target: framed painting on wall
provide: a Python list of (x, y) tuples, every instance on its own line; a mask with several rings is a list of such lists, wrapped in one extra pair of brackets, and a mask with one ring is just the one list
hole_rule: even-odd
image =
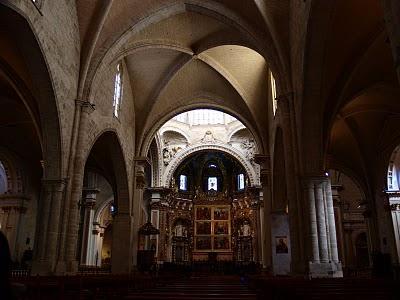
[(196, 250), (210, 250), (212, 249), (211, 242), (211, 237), (196, 237), (196, 241), (195, 246), (196, 246)]
[(219, 237), (214, 237), (214, 249), (217, 250), (229, 250), (230, 248), (230, 240), (229, 236), (223, 236)]
[(217, 235), (224, 235), (229, 234), (229, 223), (227, 222), (223, 222), (219, 221), (214, 223), (214, 234)]
[(196, 235), (210, 235), (211, 233), (211, 222), (207, 222), (199, 221), (201, 222), (197, 221), (195, 225), (196, 225)]
[(196, 220), (211, 220), (211, 208), (209, 207), (196, 207)]
[(229, 220), (229, 208), (223, 207), (218, 207), (214, 208), (214, 214), (213, 219), (216, 220)]

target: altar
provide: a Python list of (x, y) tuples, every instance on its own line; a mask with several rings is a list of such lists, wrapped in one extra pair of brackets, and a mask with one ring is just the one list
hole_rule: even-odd
[(156, 253), (158, 261), (163, 261), (180, 263), (201, 262), (248, 262), (257, 261), (259, 257), (258, 245), (255, 236), (259, 235), (257, 224), (259, 220), (259, 206), (257, 200), (257, 189), (243, 194), (238, 194), (233, 197), (221, 192), (199, 192), (191, 194), (174, 193), (166, 197), (168, 205), (157, 202), (152, 207), (152, 216), (158, 216), (160, 233), (157, 238)]

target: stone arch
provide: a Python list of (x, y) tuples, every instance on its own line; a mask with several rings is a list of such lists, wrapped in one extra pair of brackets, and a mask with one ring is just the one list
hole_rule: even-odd
[(161, 137), (164, 133), (169, 132), (174, 132), (180, 135), (187, 141), (189, 141), (190, 140), (188, 136), (184, 131), (179, 128), (172, 126), (167, 126), (164, 128), (163, 129), (161, 133)]
[[(140, 149), (141, 156), (145, 156), (147, 153), (152, 139), (156, 133), (161, 127), (165, 123), (172, 118), (178, 114), (192, 110), (205, 108), (218, 110), (228, 114), (234, 117), (238, 120), (243, 123), (253, 136), (256, 142), (257, 147), (259, 152), (263, 152), (263, 145), (262, 140), (255, 126), (253, 126), (251, 121), (233, 110), (229, 108), (219, 105), (212, 103), (208, 103), (205, 101), (191, 105), (189, 105), (182, 107), (178, 107), (168, 113), (163, 117), (159, 119), (143, 137)], [(215, 98), (215, 95), (197, 95), (192, 98), (206, 99), (204, 100)]]
[(160, 184), (160, 176), (161, 170), (160, 166), (161, 160), (160, 162), (160, 157), (162, 157), (160, 143), (161, 145), (161, 142), (158, 135), (156, 135), (151, 144), (149, 151), (149, 158), (151, 162), (151, 174), (152, 176), (151, 181), (152, 185), (150, 186), (159, 186)]
[[(18, 34), (13, 37), (17, 42), (19, 38), (23, 38), (25, 46), (20, 48), (22, 55), (19, 59), (23, 60), (27, 67), (23, 71), (28, 73), (32, 81), (31, 86), (25, 81), (15, 69), (2, 58), (0, 58), (0, 74), (3, 75), (22, 101), (33, 120), (42, 149), (44, 178), (53, 179), (58, 179), (62, 177), (63, 170), (62, 149), (62, 138), (61, 134), (59, 113), (51, 75), (46, 58), (39, 43), (37, 35), (26, 15), (11, 4), (0, 4), (3, 18), (11, 17), (14, 21), (12, 23)], [(26, 63), (25, 57), (29, 58), (29, 63)]]
[(99, 165), (109, 182), (113, 189), (115, 202), (119, 212), (128, 213), (130, 205), (129, 200), (129, 184), (127, 168), (123, 151), (118, 135), (114, 130), (108, 129), (99, 133), (92, 145), (90, 151), (88, 151), (85, 165), (85, 169), (90, 164), (94, 164), (93, 155), (96, 159), (96, 161), (102, 161)]
[(115, 197), (110, 197), (99, 206), (95, 212), (94, 217), (94, 221), (98, 223), (99, 223), (101, 215), (108, 205), (113, 202), (114, 198)]
[(240, 124), (238, 124), (236, 128), (235, 128), (230, 132), (228, 136), (228, 140), (230, 141), (234, 135), (243, 130), (247, 129), (246, 127)]
[(168, 187), (174, 173), (177, 168), (185, 159), (191, 155), (196, 152), (207, 150), (207, 151), (212, 150), (220, 151), (228, 154), (232, 156), (238, 160), (242, 165), (246, 171), (252, 186), (260, 185), (259, 178), (259, 170), (257, 165), (252, 165), (247, 159), (242, 156), (244, 155), (234, 148), (224, 144), (209, 144), (205, 143), (205, 144), (196, 145), (183, 149), (169, 164), (165, 170), (162, 177), (161, 186)]

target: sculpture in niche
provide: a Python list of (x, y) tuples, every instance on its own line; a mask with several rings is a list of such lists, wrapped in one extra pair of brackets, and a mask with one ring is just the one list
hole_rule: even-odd
[(244, 221), (240, 226), (238, 231), (238, 235), (242, 237), (247, 237), (251, 236), (251, 227), (248, 221)]

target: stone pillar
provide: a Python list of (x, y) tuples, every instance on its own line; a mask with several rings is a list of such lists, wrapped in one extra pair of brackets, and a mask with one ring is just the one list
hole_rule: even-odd
[(261, 155), (257, 154), (254, 158), (255, 162), (261, 166), (260, 174), (261, 184), (262, 185), (261, 190), (262, 198), (260, 199), (261, 205), (263, 208), (263, 215), (262, 217), (263, 223), (261, 227), (261, 231), (262, 237), (261, 241), (262, 247), (262, 264), (264, 269), (269, 272), (272, 272), (272, 248), (271, 225), (272, 195), (270, 181), (270, 157), (266, 155)]
[(135, 253), (134, 249), (132, 246), (133, 219), (129, 212), (122, 212), (118, 211), (116, 215), (114, 216), (112, 226), (112, 238), (111, 261), (111, 273), (129, 273), (132, 267), (131, 260), (133, 253)]
[(339, 192), (343, 187), (340, 185), (334, 185), (336, 186), (331, 186), (332, 191), (333, 203), (335, 219), (335, 223), (337, 230), (336, 229), (337, 237), (337, 242), (339, 257), (339, 261), (341, 261), (343, 266), (347, 265), (346, 264), (346, 260), (344, 251), (344, 246), (343, 225), (343, 205), (340, 198)]
[(71, 193), (68, 198), (66, 215), (67, 228), (64, 232), (64, 236), (65, 244), (63, 243), (65, 250), (60, 257), (61, 260), (65, 260), (65, 266), (59, 265), (59, 272), (67, 271), (74, 274), (78, 268), (77, 248), (79, 224), (79, 213), (78, 204), (81, 200), (83, 183), (86, 154), (84, 152), (89, 119), (89, 115), (94, 111), (94, 105), (87, 101), (76, 101), (76, 106), (80, 108), (80, 114), (77, 116), (80, 117), (79, 128), (76, 145), (76, 151), (73, 163), (73, 170), (72, 177), (70, 182), (71, 186)]
[[(257, 202), (252, 205), (253, 211), (255, 213), (256, 227), (252, 230), (256, 230), (257, 234), (253, 240), (253, 242), (255, 245), (254, 250), (255, 254), (254, 259), (257, 263), (261, 263), (264, 268), (263, 255), (263, 241), (264, 233), (262, 228), (264, 224), (261, 222), (265, 220), (262, 220), (263, 216), (260, 215), (264, 213), (260, 203)], [(260, 194), (260, 192), (257, 193)]]
[(304, 180), (305, 194), (305, 200), (307, 204), (308, 211), (309, 225), (308, 237), (309, 243), (309, 275), (312, 277), (342, 277), (343, 275), (341, 263), (338, 260), (337, 250), (336, 233), (334, 218), (332, 194), (328, 191), (328, 187), (330, 188), (329, 178), (325, 176), (317, 176), (315, 177), (310, 177)]
[(291, 272), (299, 274), (306, 272), (307, 265), (305, 265), (306, 253), (306, 241), (303, 241), (307, 231), (304, 215), (305, 214), (301, 196), (302, 189), (301, 182), (297, 176), (300, 172), (299, 159), (298, 160), (299, 149), (296, 132), (297, 132), (295, 111), (294, 96), (293, 92), (278, 95), (277, 100), (277, 117), (282, 126), (284, 147), (285, 160), (286, 188), (288, 207), (290, 236), (291, 254)]
[(66, 180), (50, 180), (44, 179), (42, 182), (42, 191), (39, 203), (36, 233), (37, 241), (35, 242), (34, 255), (34, 261), (32, 267), (32, 274), (51, 274), (55, 272), (57, 257), (59, 250), (59, 240), (60, 232), (65, 225), (61, 223), (61, 204), (64, 197), (64, 191), (66, 183)]
[(326, 224), (327, 218), (325, 212), (325, 207), (326, 203), (324, 197), (323, 182), (315, 182), (315, 194), (316, 212), (318, 232), (318, 236), (319, 254), (321, 263), (325, 263), (329, 261), (328, 254), (328, 240), (329, 238), (327, 234), (327, 228)]
[(92, 177), (88, 181), (88, 187), (84, 187), (84, 197), (82, 200), (82, 209), (84, 209), (84, 215), (82, 235), (81, 255), (80, 260), (81, 264), (86, 265), (90, 265), (93, 260), (94, 250), (95, 252), (94, 243), (93, 230), (94, 208), (96, 201), (96, 195), (99, 191), (96, 187), (96, 173), (89, 173), (87, 177)]
[(100, 224), (95, 222), (93, 225), (94, 228), (92, 232), (93, 236), (94, 245), (93, 250), (94, 248), (94, 253), (90, 264), (96, 266), (101, 266), (102, 249), (104, 236), (104, 228), (103, 228), (99, 226)]
[(352, 267), (354, 268), (355, 266), (354, 253), (354, 248), (352, 236), (353, 231), (351, 227), (351, 224), (345, 224), (344, 230), (345, 240), (346, 262), (347, 262), (346, 266), (347, 268)]
[(317, 225), (317, 221), (316, 206), (315, 197), (314, 184), (312, 180), (307, 180), (304, 184), (305, 194), (308, 210), (309, 223), (308, 238), (310, 242), (310, 251), (309, 258), (311, 262), (316, 263), (320, 263), (319, 250), (318, 234)]
[(139, 243), (139, 236), (138, 232), (140, 227), (141, 216), (145, 207), (143, 201), (143, 197), (144, 189), (146, 185), (145, 168), (149, 163), (149, 162), (147, 157), (137, 157), (134, 159), (135, 163), (135, 186), (134, 191), (132, 208), (133, 222), (132, 250), (132, 263), (135, 268), (137, 265), (137, 254)]
[(329, 246), (330, 256), (332, 261), (336, 263), (340, 262), (339, 261), (338, 250), (337, 236), (335, 222), (335, 217), (333, 201), (332, 193), (332, 189), (329, 177), (324, 183), (324, 187), (326, 198), (326, 217), (328, 222), (328, 226)]
[(394, 229), (395, 245), (397, 257), (397, 261), (400, 262), (400, 192), (396, 192), (391, 195), (389, 195), (389, 202), (391, 213), (393, 227)]

